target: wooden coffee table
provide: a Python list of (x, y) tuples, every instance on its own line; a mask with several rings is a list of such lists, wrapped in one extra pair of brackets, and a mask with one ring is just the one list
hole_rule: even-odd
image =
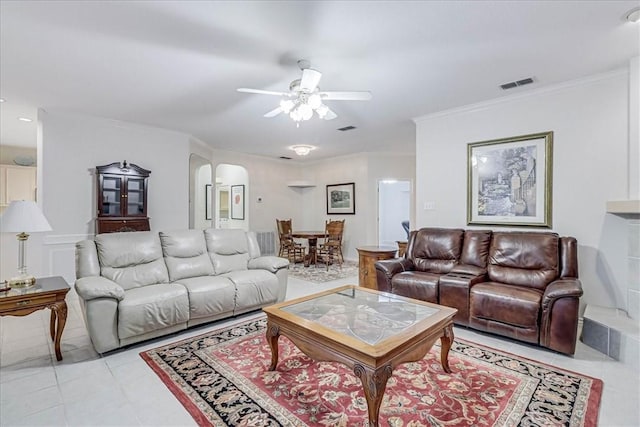
[(333, 361), (342, 363), (349, 367), (361, 381), (368, 407), (369, 426), (378, 426), (378, 415), (387, 382), (396, 366), (402, 363), (421, 360), (437, 340), (441, 340), (441, 363), (445, 372), (451, 372), (448, 363), (448, 354), (454, 338), (452, 319), (458, 310), (451, 308), (351, 285), (262, 308), (268, 319), (266, 337), (272, 352), (270, 370), (275, 370), (278, 362), (278, 339), (280, 335), (287, 336), (304, 354), (317, 361)]
[(15, 316), (25, 316), (39, 310), (47, 308), (51, 308), (50, 327), (50, 334), (53, 341), (57, 360), (61, 362), (62, 358), (60, 343), (67, 316), (67, 306), (65, 298), (70, 288), (66, 281), (61, 277), (46, 277), (37, 279), (35, 285), (25, 288), (15, 288), (5, 292), (0, 292), (0, 316), (10, 315)]

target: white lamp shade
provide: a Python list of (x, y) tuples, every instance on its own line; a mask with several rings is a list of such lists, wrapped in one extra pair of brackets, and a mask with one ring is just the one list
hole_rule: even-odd
[(19, 233), (26, 232), (41, 232), (50, 231), (51, 227), (39, 208), (34, 201), (22, 201), (13, 201), (5, 211), (0, 219), (0, 230), (3, 232), (15, 232)]

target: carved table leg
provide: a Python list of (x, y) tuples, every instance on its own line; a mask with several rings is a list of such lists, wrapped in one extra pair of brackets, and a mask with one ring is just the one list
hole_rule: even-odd
[(305, 267), (307, 267), (311, 264), (316, 265), (317, 263), (317, 238), (309, 238), (308, 241), (309, 245), (308, 252), (309, 259), (309, 264), (305, 263)]
[(50, 335), (53, 342), (55, 339), (55, 328), (57, 320), (56, 310), (52, 309), (51, 307), (50, 314)]
[(378, 421), (379, 411), (388, 380), (392, 374), (392, 367), (388, 364), (376, 370), (358, 364), (354, 365), (354, 374), (361, 380), (363, 387), (368, 408), (369, 422), (369, 427), (379, 427)]
[[(50, 330), (54, 343), (56, 358), (58, 361), (62, 360), (60, 345), (61, 338), (66, 321), (67, 317), (67, 305), (65, 301), (60, 301), (51, 306), (51, 311)], [(54, 335), (54, 330), (55, 332), (55, 338)]]
[(448, 361), (448, 354), (454, 340), (453, 325), (451, 324), (444, 329), (444, 334), (441, 338), (441, 363), (443, 368), (445, 372), (450, 373), (452, 372), (449, 366)]
[(280, 335), (279, 332), (279, 327), (268, 323), (267, 327), (266, 336), (267, 341), (271, 349), (272, 355), (271, 364), (268, 370), (271, 371), (275, 370), (277, 365), (279, 353), (278, 340)]

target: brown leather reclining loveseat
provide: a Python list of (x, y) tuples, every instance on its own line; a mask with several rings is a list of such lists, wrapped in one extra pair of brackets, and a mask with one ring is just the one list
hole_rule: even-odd
[(574, 354), (577, 335), (579, 299), (583, 292), (578, 276), (577, 241), (572, 237), (562, 237), (550, 232), (493, 232), (489, 230), (474, 230), (431, 228), (424, 228), (411, 233), (405, 257), (376, 262), (378, 290), (458, 308), (454, 323), (532, 343), (566, 354)]

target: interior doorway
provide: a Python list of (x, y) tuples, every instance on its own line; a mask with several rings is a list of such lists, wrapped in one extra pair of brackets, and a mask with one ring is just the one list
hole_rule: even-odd
[(409, 221), (410, 217), (411, 181), (393, 180), (382, 180), (378, 182), (378, 244), (383, 245), (396, 246), (397, 241), (407, 241), (407, 234), (402, 225), (402, 221)]
[(214, 228), (228, 228), (249, 230), (249, 183), (247, 170), (242, 166), (227, 164), (218, 164), (215, 170), (215, 191)]

